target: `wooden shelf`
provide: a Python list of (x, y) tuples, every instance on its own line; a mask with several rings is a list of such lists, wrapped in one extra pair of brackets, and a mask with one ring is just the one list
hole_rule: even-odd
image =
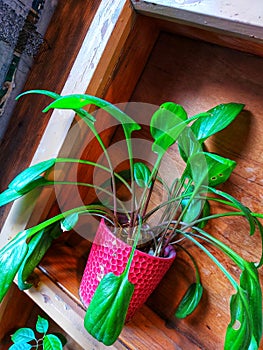
[[(71, 53), (62, 73), (62, 77), (51, 79), (51, 73), (41, 72), (44, 63), (34, 67), (25, 89), (44, 88), (67, 94), (73, 92), (94, 94), (115, 103), (126, 101), (142, 102), (157, 105), (169, 100), (182, 104), (190, 115), (206, 110), (220, 103), (232, 101), (246, 103), (246, 108), (235, 123), (212, 140), (207, 147), (237, 161), (238, 167), (225, 188), (256, 211), (262, 211), (263, 147), (262, 138), (263, 84), (263, 43), (260, 37), (256, 41), (246, 35), (238, 36), (229, 31), (224, 32), (186, 21), (182, 22), (181, 18), (165, 19), (136, 13), (129, 2), (123, 0), (113, 1), (107, 0), (85, 10), (85, 19), (89, 18), (89, 23), (79, 23), (80, 14), (72, 0), (65, 9), (61, 0), (48, 36), (54, 45), (50, 53), (52, 57), (52, 69), (56, 72), (61, 68), (58, 59), (68, 33), (66, 29), (56, 46), (55, 39), (59, 26), (69, 17), (72, 23), (78, 23), (79, 38), (76, 31), (70, 40)], [(223, 349), (225, 327), (229, 320), (228, 300), (232, 292), (226, 281), (205, 256), (201, 256), (197, 249), (191, 247), (192, 252), (200, 255), (199, 264), (206, 292), (200, 306), (193, 315), (184, 320), (175, 320), (173, 314), (179, 300), (195, 274), (185, 255), (180, 254), (160, 285), (152, 295), (146, 304), (125, 327), (119, 339), (111, 349)], [(38, 286), (26, 292), (34, 302), (42, 308), (77, 342), (85, 349), (102, 349), (106, 348), (88, 335), (83, 326), (84, 309), (78, 295), (78, 288), (90, 247), (90, 242), (77, 234), (65, 234), (53, 244), (37, 271), (40, 280)], [(28, 137), (16, 163), (15, 151), (9, 158), (10, 150), (21, 146), (24, 127), (19, 131), (20, 122), (34, 124), (48, 99), (36, 100), (35, 96), (20, 101), (14, 114), (17, 119), (16, 124), (8, 131), (0, 161), (5, 163), (9, 176), (3, 180), (3, 190), (16, 172), (24, 168), (33, 158), (34, 162), (65, 152), (70, 147), (66, 139), (74, 114), (62, 115), (56, 111), (42, 121), (40, 134), (34, 126), (31, 133), (27, 127)], [(54, 195), (49, 191), (44, 191), (38, 200), (36, 210), (31, 197), (19, 201), (12, 207), (0, 237), (0, 245), (4, 244), (10, 237), (30, 223), (36, 222), (58, 208), (54, 204)], [(233, 219), (228, 219), (210, 227), (214, 235), (223, 237), (226, 242), (235, 246), (238, 252), (242, 252), (245, 244), (247, 258), (259, 257), (260, 252), (255, 245), (256, 239), (247, 235), (246, 229), (241, 222), (239, 234), (235, 233)], [(118, 141), (121, 135), (114, 127), (104, 135), (106, 144)], [(75, 154), (92, 151), (95, 160), (98, 155), (97, 148), (91, 144), (83, 149), (70, 149)], [(66, 197), (75, 199), (69, 189), (60, 202), (67, 209)], [(22, 209), (27, 207), (27, 217), (22, 223), (20, 214)], [(238, 275), (230, 261), (224, 260), (229, 270)], [(12, 318), (12, 311), (1, 305), (1, 309)], [(87, 135), (81, 133), (80, 139), (87, 143)], [(147, 130), (137, 136), (147, 139)], [(92, 235), (97, 229), (92, 225), (88, 230)], [(35, 86), (36, 81), (44, 81), (44, 86)], [(31, 114), (27, 116), (29, 102)], [(173, 161), (175, 149), (170, 155)], [(18, 132), (17, 140), (12, 136)], [(48, 55), (43, 62), (48, 62)], [(56, 127), (56, 138), (53, 132)], [(0, 340), (2, 335), (0, 325)]]

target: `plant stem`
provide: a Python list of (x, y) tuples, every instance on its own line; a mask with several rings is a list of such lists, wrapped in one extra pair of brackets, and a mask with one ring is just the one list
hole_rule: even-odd
[(215, 263), (228, 279), (232, 285), (236, 290), (239, 290), (239, 286), (237, 282), (235, 280), (220, 262), (214, 257), (212, 253), (199, 242), (195, 239), (193, 238), (191, 234), (185, 232), (180, 230), (180, 233), (185, 237), (191, 241), (196, 245), (202, 250), (203, 250), (208, 257)]

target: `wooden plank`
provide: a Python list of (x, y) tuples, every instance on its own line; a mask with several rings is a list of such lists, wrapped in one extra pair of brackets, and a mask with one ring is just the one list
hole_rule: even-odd
[[(182, 104), (186, 109), (190, 116), (210, 108), (219, 103), (234, 101), (247, 104), (245, 110), (231, 126), (212, 139), (208, 145), (209, 149), (237, 161), (238, 165), (228, 184), (224, 188), (254, 210), (262, 213), (262, 205), (263, 193), (262, 187), (263, 171), (262, 115), (263, 106), (262, 101), (263, 90), (261, 81), (263, 74), (263, 62), (262, 58), (179, 36), (163, 33), (159, 38), (133, 95), (131, 99), (159, 105), (167, 100)], [(228, 306), (229, 298), (233, 290), (221, 273), (212, 265), (210, 260), (196, 248), (189, 245), (191, 253), (198, 257), (198, 264), (202, 274), (202, 280), (206, 290), (202, 303), (193, 315), (184, 320), (175, 320), (173, 314), (178, 302), (189, 284), (193, 281), (194, 275), (192, 268), (184, 254), (179, 251), (179, 257), (159, 287), (153, 294), (148, 302), (150, 307), (169, 321), (169, 326), (184, 334), (205, 349), (222, 349), (224, 340), (225, 328), (229, 321), (229, 311)], [(249, 237), (248, 230), (242, 219), (237, 223), (232, 219), (226, 219), (210, 225), (210, 230), (214, 235), (233, 247), (236, 251), (248, 259), (255, 260), (259, 258), (261, 249), (257, 243), (258, 237)], [(228, 269), (237, 277), (239, 273), (233, 264), (220, 253), (215, 252), (216, 256), (223, 261)], [(163, 172), (173, 175), (168, 165), (164, 165)], [(172, 151), (167, 158), (176, 159)], [(262, 282), (262, 270), (260, 276)]]
[(211, 43), (225, 47), (238, 50), (249, 53), (259, 56), (263, 57), (262, 41), (254, 40), (250, 37), (242, 37), (234, 36), (230, 34), (225, 32), (221, 32), (217, 30), (208, 30), (203, 27), (196, 27), (193, 23), (185, 24), (185, 23), (169, 21), (159, 19), (155, 22), (159, 26), (161, 31), (166, 31), (172, 33), (179, 34), (186, 37), (193, 38)]
[[(17, 328), (24, 327), (27, 322), (34, 307), (34, 303), (22, 292), (13, 284), (8, 295), (4, 300), (1, 305), (0, 312), (0, 348), (4, 350), (9, 348), (11, 346), (10, 337)], [(16, 316), (19, 315), (19, 317)]]
[(133, 0), (133, 4), (135, 8), (139, 13), (179, 23), (190, 24), (197, 27), (200, 27), (208, 31), (216, 31), (233, 36), (250, 38), (250, 40), (261, 41), (263, 40), (263, 27), (262, 23), (263, 5), (260, 0), (256, 0), (253, 6), (248, 6), (246, 0), (241, 0), (225, 1), (215, 0), (217, 1), (201, 0), (180, 0), (176, 1), (156, 0)]

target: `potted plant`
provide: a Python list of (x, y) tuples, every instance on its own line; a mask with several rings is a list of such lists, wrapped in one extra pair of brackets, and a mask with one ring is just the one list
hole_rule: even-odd
[[(208, 151), (205, 147), (205, 141), (211, 136), (228, 126), (244, 108), (244, 104), (234, 103), (221, 104), (205, 112), (189, 118), (183, 107), (172, 102), (163, 103), (153, 114), (150, 122), (151, 148), (155, 158), (152, 166), (136, 158), (133, 154), (133, 134), (142, 127), (127, 114), (108, 102), (93, 96), (85, 95), (75, 95), (61, 96), (53, 92), (42, 90), (32, 90), (23, 94), (33, 93), (44, 94), (55, 100), (45, 108), (44, 113), (52, 108), (73, 109), (93, 133), (103, 152), (107, 165), (103, 165), (88, 159), (56, 158), (47, 160), (28, 168), (18, 175), (0, 195), (0, 205), (4, 205), (39, 187), (55, 185), (76, 185), (95, 189), (98, 195), (97, 201), (65, 211), (17, 234), (0, 252), (0, 298), (2, 299), (16, 275), (19, 288), (24, 289), (31, 287), (30, 275), (54, 240), (64, 231), (73, 229), (81, 216), (88, 214), (102, 218), (91, 252), (80, 288), (80, 295), (84, 303), (89, 303), (84, 323), (89, 333), (107, 345), (114, 343), (121, 331), (125, 322), (133, 313), (133, 299), (140, 299), (137, 294), (138, 286), (147, 283), (137, 283), (143, 273), (143, 266), (152, 276), (162, 268), (149, 269), (157, 260), (164, 261), (163, 273), (167, 270), (175, 258), (175, 250), (183, 249), (190, 257), (195, 268), (196, 282), (190, 285), (174, 314), (180, 318), (186, 317), (195, 310), (202, 296), (203, 290), (197, 262), (184, 245), (184, 241), (188, 240), (200, 248), (219, 267), (236, 291), (230, 300), (231, 319), (226, 331), (225, 349), (258, 349), (262, 334), (262, 294), (257, 270), (263, 263), (262, 256), (257, 263), (248, 261), (205, 229), (207, 222), (219, 218), (233, 216), (237, 218), (237, 230), (241, 217), (248, 222), (248, 233), (252, 236), (257, 228), (262, 238), (263, 229), (259, 219), (263, 218), (262, 214), (252, 212), (238, 200), (217, 187), (228, 179), (236, 165), (234, 161)], [(96, 128), (96, 119), (83, 108), (88, 105), (93, 105), (105, 111), (118, 121), (122, 127), (128, 155), (128, 164), (127, 168), (116, 171), (108, 150)], [(56, 166), (63, 163), (80, 164), (102, 170), (110, 177), (99, 185), (93, 183), (77, 181), (73, 183), (64, 179), (57, 179), (53, 173)], [(160, 175), (160, 167), (163, 159), (172, 147), (177, 147), (183, 166), (182, 172), (169, 185)], [(221, 250), (240, 270), (240, 280), (236, 280), (216, 257), (208, 249), (209, 245)], [(156, 205), (152, 205), (152, 197), (160, 185), (167, 195)], [(218, 203), (227, 209), (223, 212), (215, 213), (209, 209), (213, 202)], [(130, 201), (122, 201), (118, 189), (124, 186)], [(150, 293), (162, 277), (158, 276), (153, 285), (148, 288)], [(107, 200), (100, 201), (100, 194), (106, 195)], [(143, 249), (143, 264), (138, 256)], [(109, 251), (112, 257), (113, 268), (108, 257)], [(147, 296), (143, 295), (139, 305)], [(151, 220), (158, 212), (157, 219)], [(111, 242), (115, 246), (116, 250), (111, 247)], [(145, 262), (149, 257), (150, 263)]]

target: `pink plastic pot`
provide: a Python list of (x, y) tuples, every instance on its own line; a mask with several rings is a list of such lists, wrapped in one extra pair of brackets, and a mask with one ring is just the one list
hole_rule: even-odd
[[(89, 256), (80, 286), (80, 297), (85, 307), (87, 308), (100, 281), (104, 275), (110, 272), (120, 275), (124, 270), (132, 247), (117, 238), (116, 238), (105, 224), (104, 220), (102, 220), (97, 231)], [(135, 285), (135, 289), (127, 312), (126, 321), (130, 320), (133, 316), (137, 309), (139, 309), (156, 287), (173, 262), (176, 256), (175, 251), (171, 248), (169, 257), (165, 258), (154, 257), (136, 249), (129, 274), (129, 281)]]

